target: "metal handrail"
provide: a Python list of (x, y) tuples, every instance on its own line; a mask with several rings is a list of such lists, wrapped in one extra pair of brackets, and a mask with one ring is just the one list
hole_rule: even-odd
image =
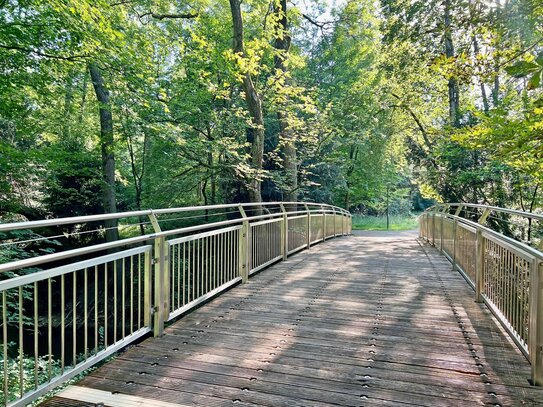
[[(475, 204), (449, 203), (433, 206), (419, 216), (419, 236), (440, 250), (451, 262), (454, 270), (458, 270), (475, 291), (475, 300), (486, 304), (531, 364), (532, 383), (543, 386), (543, 252), (523, 242), (504, 235), (487, 224), (487, 220), (492, 212), (508, 214), (538, 220), (543, 220), (541, 215), (503, 208)], [(461, 216), (466, 208), (476, 208), (482, 211), (475, 221)]]
[(543, 220), (543, 214), (535, 213), (512, 209), (486, 205), (481, 204), (461, 203), (448, 203), (446, 204), (440, 204), (430, 207), (425, 211), (431, 211), (437, 208), (446, 208), (444, 207), (452, 208), (456, 208), (460, 207), (465, 208), (474, 208), (486, 210), (501, 213), (505, 213), (509, 214), (537, 220)]
[(0, 232), (27, 229), (33, 229), (43, 227), (85, 223), (134, 217), (138, 217), (167, 214), (220, 209), (236, 209), (240, 207), (246, 208), (251, 207), (260, 207), (264, 208), (273, 206), (284, 205), (306, 205), (319, 207), (316, 211), (320, 211), (323, 207), (328, 209), (335, 208), (341, 213), (350, 214), (345, 209), (326, 204), (321, 204), (309, 202), (266, 202), (264, 203), (251, 203), (229, 204), (199, 206), (157, 209), (153, 209), (137, 211), (123, 212), (114, 213), (61, 218), (47, 219), (35, 221), (4, 223), (0, 223)]
[[(3, 383), (0, 393), (0, 404), (7, 406), (22, 406), (34, 400), (122, 348), (148, 334), (162, 335), (166, 323), (235, 285), (248, 280), (251, 275), (270, 265), (319, 242), (351, 233), (352, 221), (350, 213), (344, 209), (324, 204), (297, 202), (272, 202), (218, 205), (138, 211), (26, 222), (0, 224), (0, 232), (5, 232), (135, 217), (148, 217), (154, 232), (139, 236), (0, 264), (0, 277), (8, 272), (21, 271), (22, 275), (0, 281), (0, 306)], [(165, 230), (160, 224), (159, 215), (217, 210), (231, 209), (236, 218)], [(38, 266), (43, 269), (24, 274), (28, 268)], [(256, 210), (256, 214), (249, 216), (245, 210)], [(24, 369), (29, 364), (33, 366), (32, 373)]]

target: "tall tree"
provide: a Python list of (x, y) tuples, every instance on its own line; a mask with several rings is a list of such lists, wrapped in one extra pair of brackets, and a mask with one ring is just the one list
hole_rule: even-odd
[[(452, 126), (459, 127), (460, 123), (460, 94), (459, 85), (454, 73), (451, 73), (448, 82), (449, 113), (449, 119)], [(444, 0), (444, 41), (445, 55), (449, 61), (454, 61), (455, 57), (455, 52), (452, 34), (453, 30), (451, 12), (451, 0)]]
[[(102, 160), (103, 192), (103, 204), (105, 213), (116, 213), (117, 209), (115, 185), (115, 165), (113, 121), (109, 92), (105, 85), (103, 76), (100, 67), (94, 62), (89, 62), (88, 67), (89, 71), (97, 99), (99, 103), (100, 129), (100, 144)], [(118, 221), (115, 219), (105, 221), (106, 233), (106, 241), (113, 241), (118, 240), (119, 236), (118, 231)]]
[[(282, 158), (282, 164), (285, 175), (285, 185), (283, 193), (283, 198), (285, 201), (296, 202), (298, 198), (298, 172), (297, 155), (294, 135), (289, 128), (288, 118), (285, 109), (280, 106), (277, 112), (277, 116), (279, 124), (279, 142)], [(277, 52), (274, 58), (274, 66), (276, 70), (276, 74), (282, 77), (285, 82), (287, 81), (287, 70), (286, 61), (288, 57), (291, 41), (289, 30), (287, 8), (287, 0), (277, 0), (274, 4), (274, 10), (278, 26), (276, 32), (274, 46)]]
[[(263, 167), (264, 138), (265, 134), (262, 105), (262, 101), (254, 83), (250, 70), (247, 67), (241, 66), (244, 71), (242, 85), (248, 110), (251, 118), (251, 123), (248, 129), (248, 141), (251, 143), (250, 156), (253, 172), (251, 178), (248, 183), (248, 195), (251, 202), (262, 202), (261, 187), (261, 171)], [(240, 0), (229, 0), (233, 25), (233, 52), (242, 58), (246, 57), (244, 49), (244, 29), (241, 9)]]

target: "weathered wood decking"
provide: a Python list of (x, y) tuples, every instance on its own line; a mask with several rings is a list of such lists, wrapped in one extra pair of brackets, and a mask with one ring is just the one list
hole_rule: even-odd
[(167, 406), (171, 403), (192, 406), (262, 405), (267, 406), (313, 406), (336, 405), (349, 406), (402, 405), (444, 406), (500, 405), (505, 406), (539, 405), (543, 403), (543, 390), (529, 386), (530, 368), (526, 360), (513, 346), (484, 306), (473, 301), (473, 293), (463, 279), (435, 249), (420, 244), (413, 234), (393, 235), (369, 234), (341, 238), (314, 247), (268, 269), (170, 326), (163, 337), (149, 339), (125, 352), (46, 404), (50, 406), (89, 405), (102, 401), (105, 406)]

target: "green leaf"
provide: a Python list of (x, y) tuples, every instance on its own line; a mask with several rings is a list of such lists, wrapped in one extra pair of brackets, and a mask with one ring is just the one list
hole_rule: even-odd
[(520, 61), (510, 66), (505, 68), (506, 72), (510, 75), (517, 78), (524, 77), (531, 73), (540, 69), (539, 65), (533, 62)]
[(529, 90), (533, 90), (539, 87), (542, 83), (541, 78), (543, 74), (543, 70), (541, 70), (532, 75), (528, 82), (527, 87)]

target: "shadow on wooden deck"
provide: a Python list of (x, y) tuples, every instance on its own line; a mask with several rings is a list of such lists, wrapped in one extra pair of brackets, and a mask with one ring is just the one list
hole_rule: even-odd
[(457, 272), (452, 272), (450, 263), (435, 250), (419, 242), (413, 233), (376, 232), (329, 241), (302, 252), (254, 276), (248, 284), (237, 287), (167, 328), (164, 337), (148, 339), (128, 350), (45, 404), (49, 406), (86, 406), (101, 402), (106, 406), (229, 406), (234, 404), (244, 406), (381, 406), (385, 405), (454, 406), (497, 405), (506, 406), (539, 405), (543, 402), (543, 390), (529, 386), (530, 368), (528, 362), (504, 335), (499, 325), (483, 305), (474, 302), (472, 291)]

